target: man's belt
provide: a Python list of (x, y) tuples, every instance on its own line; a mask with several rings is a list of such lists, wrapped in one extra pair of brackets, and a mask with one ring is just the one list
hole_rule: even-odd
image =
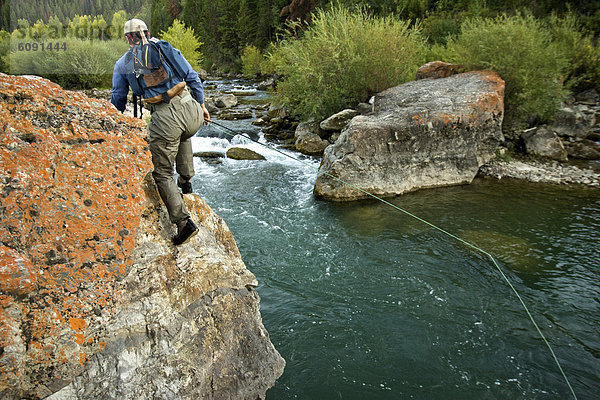
[(165, 93), (154, 96), (150, 98), (144, 99), (145, 102), (149, 104), (157, 104), (161, 103), (166, 100), (167, 95), (169, 100), (178, 95), (184, 90), (186, 86), (186, 82), (179, 82)]

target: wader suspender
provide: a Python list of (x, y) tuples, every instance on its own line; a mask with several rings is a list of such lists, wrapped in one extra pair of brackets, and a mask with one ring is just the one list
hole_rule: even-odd
[(140, 97), (139, 106), (139, 114), (140, 112), (139, 118), (142, 119), (143, 117), (143, 105), (141, 100), (141, 96), (134, 95), (136, 94), (132, 92), (133, 96), (133, 114), (136, 119), (138, 116), (138, 97)]

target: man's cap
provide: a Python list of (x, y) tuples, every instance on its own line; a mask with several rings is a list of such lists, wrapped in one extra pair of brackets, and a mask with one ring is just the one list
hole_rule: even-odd
[(124, 34), (126, 35), (130, 33), (139, 33), (140, 30), (140, 26), (142, 31), (147, 31), (148, 29), (144, 21), (143, 21), (139, 19), (132, 19), (127, 21), (124, 25)]

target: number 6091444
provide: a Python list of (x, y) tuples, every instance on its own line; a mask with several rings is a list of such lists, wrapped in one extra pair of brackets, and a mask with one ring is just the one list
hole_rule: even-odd
[(18, 44), (17, 49), (19, 51), (67, 51), (67, 46), (66, 42), (40, 42), (42, 43), (34, 42), (26, 42), (24, 43), (22, 42)]

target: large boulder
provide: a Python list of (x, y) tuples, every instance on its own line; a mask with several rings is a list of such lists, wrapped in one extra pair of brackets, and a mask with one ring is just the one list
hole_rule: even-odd
[(589, 127), (582, 113), (570, 107), (561, 107), (557, 112), (551, 129), (557, 134), (562, 137), (585, 138), (588, 133)]
[(295, 140), (295, 149), (304, 154), (314, 156), (322, 156), (324, 150), (330, 144), (328, 140), (323, 139), (320, 135), (322, 132), (318, 121), (314, 120), (303, 122), (301, 122), (297, 127), (294, 134)]
[(243, 110), (233, 110), (229, 109), (227, 110), (221, 111), (218, 115), (220, 119), (225, 120), (240, 120), (253, 118), (253, 114), (251, 110), (247, 109)]
[(501, 128), (504, 111), (504, 82), (497, 73), (489, 71), (474, 71), (441, 79), (413, 81), (376, 94), (373, 115), (354, 117), (334, 144), (326, 149), (314, 190), (316, 196), (338, 201), (352, 200), (369, 197), (365, 193), (343, 184), (339, 179), (379, 196), (393, 196), (422, 188), (470, 183), (476, 175), (480, 167), (492, 157), (498, 146), (504, 140)]
[(100, 399), (261, 398), (282, 372), (284, 362), (273, 347), (261, 322), (255, 276), (246, 269), (227, 225), (196, 195), (183, 196), (193, 217), (202, 226), (198, 235), (185, 245), (175, 248), (170, 241), (175, 233), (150, 175), (152, 166), (145, 138), (146, 128), (142, 120), (125, 117), (105, 101), (89, 99), (83, 94), (62, 90), (59, 86), (41, 78), (0, 76), (0, 178), (1, 184), (0, 211), (0, 398)]
[(233, 94), (221, 94), (216, 97), (214, 101), (215, 101), (215, 105), (220, 108), (230, 108), (236, 106), (238, 103), (237, 97)]
[(583, 92), (576, 94), (575, 99), (578, 102), (582, 104), (591, 105), (597, 105), (600, 100), (600, 96), (596, 90), (597, 89), (590, 89)]
[(521, 135), (527, 154), (531, 155), (535, 157), (544, 158), (564, 162), (568, 160), (567, 153), (560, 139), (556, 133), (546, 128), (540, 127), (542, 128), (534, 128), (524, 132)]
[(565, 147), (566, 151), (570, 157), (579, 159), (592, 160), (600, 160), (600, 146), (595, 142), (591, 140), (583, 139), (583, 140), (572, 142), (566, 142)]

